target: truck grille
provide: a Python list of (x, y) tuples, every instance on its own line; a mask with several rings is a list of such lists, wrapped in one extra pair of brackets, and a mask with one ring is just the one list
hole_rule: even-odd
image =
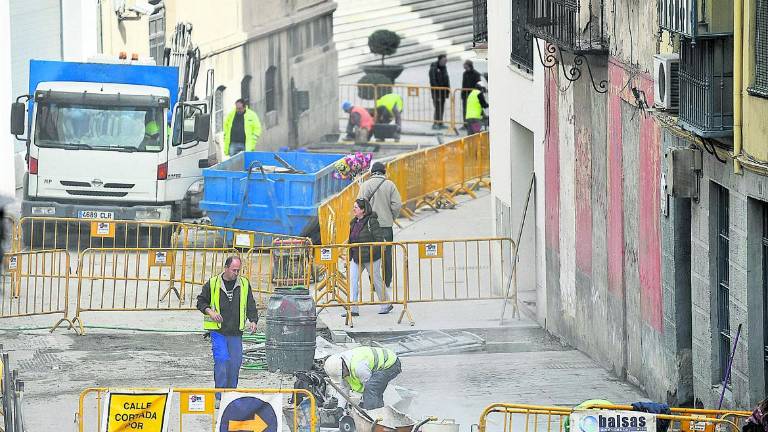
[(70, 195), (85, 196), (89, 196), (112, 197), (125, 197), (129, 192), (116, 192), (104, 191), (82, 190), (71, 190), (69, 189), (65, 191)]
[[(60, 181), (60, 185), (71, 187), (86, 187), (88, 188), (92, 187), (92, 184), (88, 182), (76, 181), (69, 181), (64, 180)], [(136, 184), (118, 183), (107, 183), (103, 185), (104, 188), (117, 189), (132, 189)]]

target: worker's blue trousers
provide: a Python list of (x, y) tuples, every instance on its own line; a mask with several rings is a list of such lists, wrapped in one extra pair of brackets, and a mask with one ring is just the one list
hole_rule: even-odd
[[(242, 362), (242, 335), (226, 336), (214, 331), (210, 331), (214, 363), (214, 379), (216, 388), (236, 388), (238, 384), (239, 373)], [(220, 394), (216, 393), (216, 399), (220, 399)]]

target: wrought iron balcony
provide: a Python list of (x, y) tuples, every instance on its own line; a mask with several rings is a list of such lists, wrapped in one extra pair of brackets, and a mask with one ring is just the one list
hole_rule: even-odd
[(733, 127), (733, 34), (721, 34), (693, 39), (682, 37), (680, 45), (680, 97), (679, 120), (680, 126), (702, 137), (711, 138), (731, 136)]
[(685, 35), (693, 36), (696, 28), (695, 9), (695, 0), (658, 0), (657, 6), (658, 8), (659, 26), (664, 30)]
[(607, 53), (608, 46), (604, 29), (604, 0), (527, 0), (528, 16), (527, 29), (535, 36), (557, 46), (559, 48), (579, 54), (590, 54)]
[(510, 61), (529, 72), (533, 70), (533, 38), (526, 28), (528, 16), (528, 0), (510, 0), (511, 18), (510, 39), (511, 37), (510, 57)]
[(483, 46), (487, 46), (488, 38), (487, 15), (487, 0), (473, 0), (473, 46), (478, 47)]

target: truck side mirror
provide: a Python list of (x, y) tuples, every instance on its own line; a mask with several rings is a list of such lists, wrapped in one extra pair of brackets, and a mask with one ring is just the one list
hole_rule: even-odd
[(11, 118), (10, 122), (11, 134), (17, 136), (25, 134), (25, 117), (26, 115), (25, 104), (21, 102), (17, 102), (12, 104), (11, 111)]
[(201, 114), (195, 117), (194, 132), (194, 136), (197, 141), (207, 142), (209, 138), (210, 128), (210, 114)]

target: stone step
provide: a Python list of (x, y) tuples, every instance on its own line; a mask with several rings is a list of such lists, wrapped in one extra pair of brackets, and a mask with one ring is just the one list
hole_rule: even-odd
[(336, 2), (337, 4), (337, 10), (334, 14), (335, 17), (343, 17), (367, 12), (378, 13), (382, 11), (392, 11), (391, 14), (395, 14), (403, 8), (407, 8), (411, 10), (422, 10), (434, 8), (436, 6), (444, 5), (459, 2), (469, 3), (471, 8), (471, 1), (465, 0), (379, 0), (375, 2), (363, 2), (356, 0), (340, 0)]
[(381, 15), (376, 15), (368, 13), (350, 16), (340, 19), (334, 19), (334, 33), (341, 34), (356, 30), (365, 29), (370, 33), (374, 29), (382, 28), (391, 29), (388, 27), (398, 24), (403, 24), (414, 23), (423, 19), (432, 20), (436, 22), (449, 20), (454, 16), (472, 16), (472, 8), (467, 9), (464, 2), (438, 6), (432, 9), (428, 9), (417, 11), (411, 11), (407, 10), (399, 13), (387, 13), (387, 10), (382, 11)]
[(337, 46), (351, 43), (356, 45), (363, 44), (367, 45), (368, 36), (377, 29), (381, 28), (396, 32), (402, 37), (407, 37), (412, 35), (439, 31), (444, 29), (460, 27), (464, 29), (467, 33), (472, 34), (472, 22), (473, 18), (471, 13), (468, 14), (464, 11), (455, 11), (432, 18), (416, 18), (409, 20), (398, 21), (386, 26), (380, 27), (365, 27), (334, 35), (334, 40), (337, 44)]
[[(428, 48), (391, 59), (387, 58), (387, 63), (392, 64), (398, 64), (406, 66), (413, 66), (429, 64), (435, 61), (438, 54), (446, 54), (451, 59), (462, 57), (466, 56), (471, 43), (466, 45), (449, 45), (445, 47), (437, 48)], [(345, 76), (358, 74), (362, 71), (360, 66), (368, 64), (376, 64), (381, 60), (373, 59), (370, 61), (345, 65), (339, 64), (339, 76)]]
[[(398, 53), (410, 46), (420, 44), (427, 43), (433, 40), (459, 38), (472, 37), (472, 33), (467, 31), (465, 27), (460, 25), (457, 27), (441, 28), (436, 25), (428, 25), (415, 29), (409, 30), (406, 36), (401, 40), (401, 44), (398, 49)], [(366, 40), (358, 40), (336, 43), (336, 47), (339, 52), (339, 59), (348, 58), (362, 55), (369, 54), (370, 50)]]
[[(454, 36), (437, 37), (429, 39), (425, 39), (419, 42), (410, 43), (401, 47), (395, 55), (391, 56), (387, 56), (385, 61), (397, 64), (399, 58), (407, 56), (413, 53), (427, 50), (435, 52), (435, 58), (439, 51), (454, 46), (459, 46), (464, 47), (472, 42), (472, 35), (459, 34)], [(340, 67), (352, 64), (363, 64), (380, 62), (381, 57), (370, 53), (366, 46), (365, 51), (352, 55), (343, 57), (339, 56), (338, 62)]]

